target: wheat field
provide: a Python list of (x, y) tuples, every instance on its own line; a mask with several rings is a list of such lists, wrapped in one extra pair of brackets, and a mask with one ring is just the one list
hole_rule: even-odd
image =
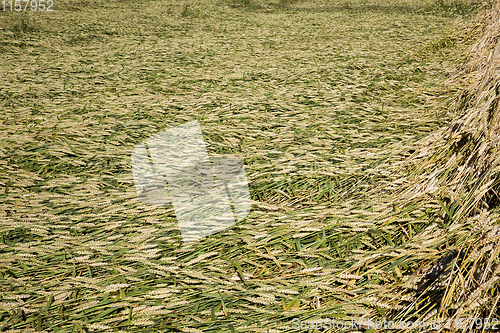
[[(455, 328), (456, 319), (498, 319), (499, 240), (496, 208), (498, 203), (498, 38), (499, 10), (492, 3), (467, 0), (278, 0), (206, 0), (138, 1), (54, 0), (54, 12), (0, 12), (0, 304), (0, 332), (274, 332), (319, 331), (370, 332), (378, 330), (367, 325), (351, 328), (326, 326), (326, 320), (350, 321), (369, 320), (442, 322), (438, 328), (426, 326), (417, 330), (469, 331), (474, 323)], [(150, 206), (138, 201), (131, 165), (131, 150), (152, 135), (197, 119), (211, 158), (234, 157), (244, 162), (253, 207), (246, 219), (221, 232), (192, 243), (183, 243), (172, 205)]]

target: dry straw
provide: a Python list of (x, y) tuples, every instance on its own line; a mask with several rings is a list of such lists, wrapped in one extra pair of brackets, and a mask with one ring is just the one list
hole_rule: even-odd
[[(403, 311), (391, 311), (396, 318), (408, 318), (424, 320), (476, 318), (479, 325), (485, 321), (500, 317), (497, 305), (499, 290), (498, 280), (500, 235), (497, 230), (500, 195), (500, 47), (499, 39), (500, 25), (500, 4), (489, 10), (483, 10), (465, 29), (481, 32), (480, 38), (469, 49), (464, 57), (467, 61), (458, 67), (452, 79), (462, 86), (452, 105), (460, 115), (448, 125), (420, 142), (419, 147), (412, 156), (405, 161), (403, 168), (407, 175), (403, 185), (399, 185), (400, 196), (397, 202), (400, 208), (407, 207), (424, 209), (429, 202), (440, 204), (425, 210), (425, 216), (437, 224), (434, 230), (421, 239), (422, 243), (436, 241), (434, 248), (450, 251), (449, 260), (440, 269), (438, 260), (433, 258), (443, 255), (436, 253), (421, 261), (427, 268), (419, 270), (409, 284), (393, 289), (406, 295), (412, 290), (417, 290), (411, 302), (401, 302), (406, 305)], [(466, 332), (474, 326), (470, 320), (467, 325), (454, 328)], [(430, 267), (436, 271), (430, 279), (428, 274)], [(444, 230), (445, 238), (441, 237), (439, 229)], [(431, 259), (435, 266), (424, 264)], [(413, 242), (419, 243), (416, 237)]]

